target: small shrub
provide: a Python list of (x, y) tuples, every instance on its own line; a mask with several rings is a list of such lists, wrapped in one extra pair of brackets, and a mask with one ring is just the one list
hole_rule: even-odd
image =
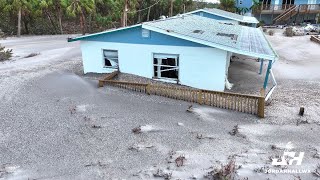
[(274, 30), (269, 30), (268, 33), (271, 37), (272, 36), (274, 35)]
[(221, 165), (221, 168), (216, 168), (213, 170), (209, 172), (205, 175), (205, 178), (215, 180), (228, 180), (235, 179), (236, 173), (236, 171), (240, 168), (235, 165), (235, 159), (231, 159), (228, 164), (224, 165)]
[(12, 56), (12, 49), (9, 49), (5, 50), (5, 47), (1, 46), (1, 43), (0, 46), (0, 61), (2, 61), (9, 60)]
[(267, 32), (267, 28), (263, 28), (263, 32), (267, 33), (265, 32)]

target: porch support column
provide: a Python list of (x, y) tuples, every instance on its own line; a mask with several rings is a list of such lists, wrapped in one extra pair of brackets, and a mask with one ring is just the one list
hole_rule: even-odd
[(272, 67), (272, 60), (269, 60), (268, 66), (265, 79), (263, 88), (266, 89), (268, 83), (269, 73), (270, 75), (270, 70)]
[(264, 60), (265, 59), (259, 58), (260, 64), (261, 62), (260, 67), (259, 74), (261, 75), (263, 70), (263, 66)]

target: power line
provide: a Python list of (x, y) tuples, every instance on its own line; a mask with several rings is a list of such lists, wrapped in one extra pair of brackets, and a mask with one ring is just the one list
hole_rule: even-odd
[(148, 7), (137, 11), (127, 12), (128, 13), (135, 13), (143, 11), (149, 9), (154, 6), (156, 5), (161, 1), (163, 0), (158, 0), (157, 2)]

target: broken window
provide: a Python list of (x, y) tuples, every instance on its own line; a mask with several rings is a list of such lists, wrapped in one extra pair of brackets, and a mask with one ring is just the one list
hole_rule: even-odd
[(164, 54), (154, 54), (153, 58), (154, 70), (154, 78), (164, 79), (173, 80), (177, 81), (178, 79), (179, 66), (178, 61), (179, 58), (178, 55)]
[(118, 51), (116, 50), (103, 50), (104, 62), (104, 67), (109, 68), (118, 68)]

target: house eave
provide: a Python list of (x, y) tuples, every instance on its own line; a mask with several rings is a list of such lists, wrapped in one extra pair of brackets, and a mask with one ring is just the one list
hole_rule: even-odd
[(151, 31), (153, 31), (171, 36), (186, 40), (197, 43), (205, 45), (211, 47), (216, 48), (227, 51), (235, 53), (249, 56), (253, 57), (266, 59), (269, 60), (273, 60), (273, 61), (277, 59), (277, 55), (276, 54), (273, 56), (271, 55), (261, 54), (250, 52), (245, 51), (231, 47), (215, 43), (199, 39), (184, 35), (170, 31), (169, 32), (163, 29), (161, 29), (144, 24), (142, 24), (142, 28), (147, 29)]
[(113, 32), (120, 31), (132, 28), (141, 26), (141, 24), (136, 24), (138, 25), (134, 25), (126, 27), (119, 28), (105, 31), (97, 33), (91, 34), (86, 35), (73, 38), (68, 38), (68, 40), (67, 38), (68, 42), (72, 42), (82, 40), (84, 40), (88, 38), (99, 36), (105, 34), (111, 33)]

